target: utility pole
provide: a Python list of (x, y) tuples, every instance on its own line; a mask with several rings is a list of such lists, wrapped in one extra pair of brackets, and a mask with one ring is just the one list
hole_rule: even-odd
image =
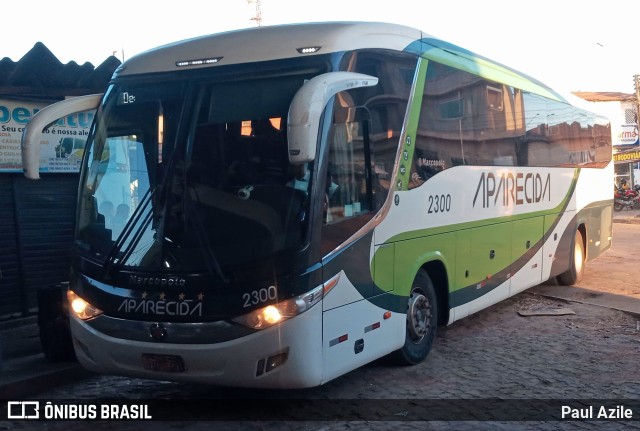
[(636, 74), (635, 76), (634, 74), (634, 83), (636, 98), (636, 123), (639, 128), (640, 128), (640, 75)]
[(251, 20), (256, 21), (257, 26), (259, 27), (262, 25), (261, 4), (261, 0), (247, 0), (247, 3), (252, 4), (250, 3), (255, 3), (255, 16), (251, 18)]

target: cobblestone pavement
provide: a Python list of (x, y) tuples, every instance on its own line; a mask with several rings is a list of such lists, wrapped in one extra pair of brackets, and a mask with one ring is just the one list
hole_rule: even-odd
[[(136, 400), (164, 399), (173, 400), (189, 399), (208, 400), (215, 406), (216, 399), (246, 399), (247, 413), (261, 408), (250, 400), (256, 396), (269, 399), (322, 400), (378, 400), (365, 405), (374, 410), (396, 400), (419, 399), (469, 399), (470, 405), (488, 399), (624, 399), (637, 404), (640, 400), (640, 381), (638, 361), (640, 350), (639, 317), (611, 309), (551, 299), (525, 292), (445, 328), (440, 328), (432, 353), (424, 363), (413, 367), (396, 367), (382, 360), (361, 368), (318, 388), (296, 391), (257, 391), (224, 389), (200, 385), (160, 382), (109, 376), (97, 376), (77, 383), (59, 387), (38, 395), (39, 400), (68, 399), (94, 400), (108, 398)], [(388, 429), (419, 430), (553, 430), (557, 429), (594, 430), (640, 429), (637, 410), (633, 422), (576, 421), (498, 422), (464, 421), (417, 422), (401, 416), (407, 412), (398, 411), (400, 421), (384, 422), (374, 420), (354, 421), (287, 421), (287, 417), (296, 418), (295, 411), (283, 410), (277, 416), (283, 421), (234, 421), (210, 423), (189, 421), (188, 414), (181, 422), (123, 423), (103, 422), (82, 423), (78, 422), (15, 422), (0, 424), (0, 429), (21, 430), (41, 429), (58, 430), (106, 429), (145, 430), (151, 427), (156, 431), (167, 430), (383, 430)], [(576, 313), (572, 315), (542, 315), (523, 317), (518, 311), (569, 308)]]

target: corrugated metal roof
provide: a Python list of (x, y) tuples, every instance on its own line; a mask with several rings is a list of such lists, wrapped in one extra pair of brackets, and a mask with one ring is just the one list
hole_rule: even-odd
[(116, 57), (110, 56), (96, 68), (89, 61), (81, 65), (73, 61), (66, 64), (61, 63), (43, 43), (39, 42), (16, 63), (7, 57), (0, 60), (0, 96), (4, 96), (24, 98), (40, 98), (47, 99), (81, 95), (98, 92), (103, 92), (113, 73), (121, 63)]
[(573, 92), (574, 95), (587, 101), (592, 102), (599, 102), (632, 101), (636, 100), (635, 94), (631, 94), (618, 92)]

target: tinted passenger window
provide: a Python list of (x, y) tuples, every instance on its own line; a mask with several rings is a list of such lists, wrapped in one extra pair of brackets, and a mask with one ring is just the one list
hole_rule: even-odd
[(418, 186), (432, 176), (446, 168), (459, 165), (503, 166), (604, 166), (611, 160), (610, 126), (607, 122), (591, 113), (576, 108), (568, 104), (532, 94), (510, 86), (491, 81), (476, 75), (431, 61), (428, 65), (417, 132), (410, 188)]
[(550, 100), (534, 94), (525, 93), (524, 97), (525, 107), (526, 133), (520, 144), (520, 153), (523, 164), (533, 166), (568, 166), (601, 167), (606, 166), (611, 158), (611, 131), (608, 121), (591, 113), (561, 102)]

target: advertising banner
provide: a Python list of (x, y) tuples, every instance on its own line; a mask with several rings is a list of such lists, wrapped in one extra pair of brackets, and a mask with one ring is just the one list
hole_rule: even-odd
[(638, 144), (639, 135), (638, 130), (638, 126), (635, 124), (628, 124), (620, 126), (614, 139), (613, 145), (622, 145), (627, 146), (631, 145)]
[(613, 155), (614, 162), (619, 163), (617, 162), (624, 163), (634, 163), (640, 161), (640, 150), (636, 149), (637, 150), (628, 151), (617, 153)]
[[(40, 143), (40, 172), (58, 173), (63, 172), (78, 172), (84, 149), (86, 138), (94, 116), (94, 110), (75, 114), (62, 118), (48, 127), (43, 133)], [(28, 102), (0, 99), (0, 172), (23, 172), (20, 146), (22, 133), (29, 120), (40, 110), (47, 106), (47, 103)]]

